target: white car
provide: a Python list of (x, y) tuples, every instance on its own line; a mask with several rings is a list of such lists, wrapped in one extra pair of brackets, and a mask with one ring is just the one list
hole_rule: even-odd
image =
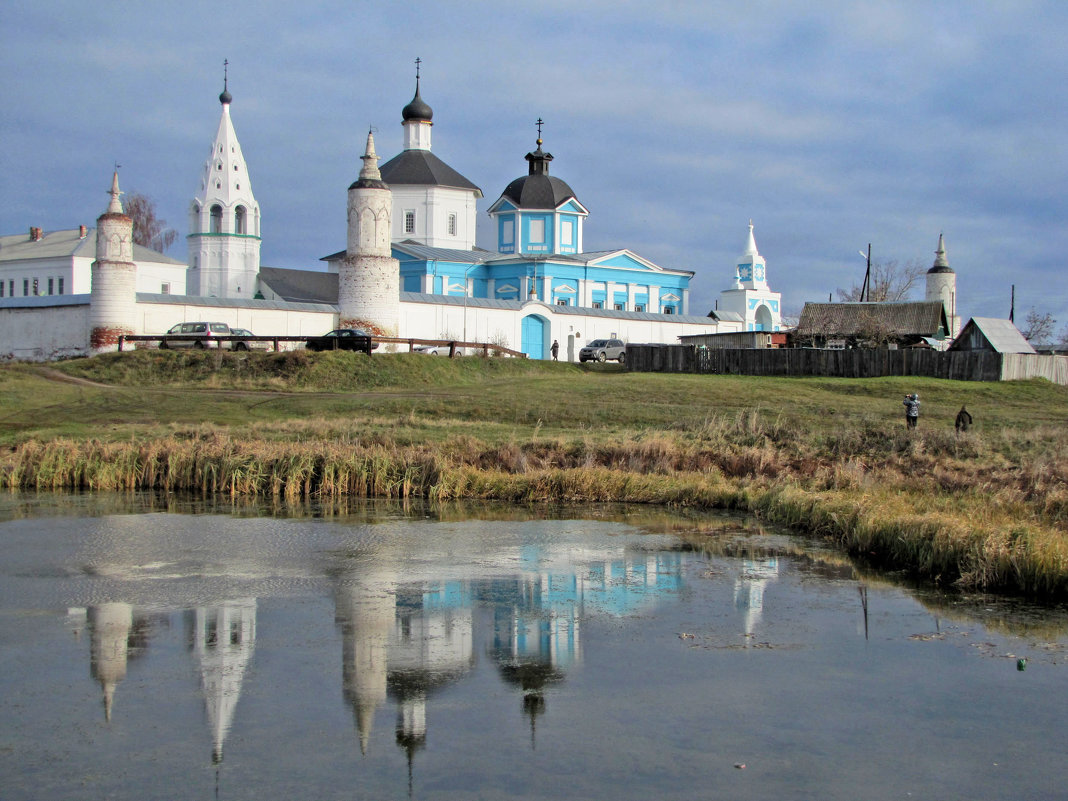
[[(413, 352), (431, 355), (441, 355), (448, 356), (450, 353), (450, 345), (424, 345), (414, 347)], [(464, 355), (462, 348), (456, 348), (456, 355)]]

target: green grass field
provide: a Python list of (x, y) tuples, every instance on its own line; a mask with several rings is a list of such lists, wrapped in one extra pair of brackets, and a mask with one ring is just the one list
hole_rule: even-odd
[[(416, 495), (433, 499), (486, 498), (522, 501), (619, 501), (743, 509), (800, 531), (828, 538), (878, 564), (961, 586), (1049, 597), (1068, 596), (1068, 389), (1042, 381), (989, 383), (893, 378), (863, 380), (638, 374), (620, 368), (472, 357), (452, 360), (416, 354), (287, 353), (283, 354), (145, 351), (41, 365), (11, 364), (0, 367), (0, 482), (9, 489), (128, 489), (152, 487), (283, 498)], [(918, 392), (922, 405), (919, 431), (906, 433), (901, 399), (906, 392)], [(955, 413), (965, 402), (976, 422), (965, 436), (952, 430)]]

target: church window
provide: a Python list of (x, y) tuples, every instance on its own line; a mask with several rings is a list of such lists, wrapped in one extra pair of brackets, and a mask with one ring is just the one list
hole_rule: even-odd
[(457, 232), (457, 215), (454, 213), (450, 213), (448, 216), (448, 234), (451, 236), (455, 236)]
[(415, 232), (415, 210), (405, 210), (404, 215), (404, 233), (410, 234)]
[(556, 298), (556, 305), (563, 306), (569, 306), (569, 299), (565, 298)]
[(162, 283), (161, 288), (161, 294), (170, 294), (171, 288), (171, 283)]
[(531, 243), (541, 243), (545, 242), (545, 221), (541, 219), (530, 220), (529, 233)]
[(561, 222), (561, 242), (564, 244), (572, 244), (573, 230), (573, 222), (569, 220), (565, 220)]
[(592, 308), (597, 309), (602, 309), (603, 307), (603, 302), (601, 301), (593, 301), (592, 306)]
[(4, 298), (5, 290), (4, 292), (5, 287), (4, 283), (0, 280), (0, 298)]
[(234, 171), (238, 171), (240, 169), (236, 163), (234, 166)]
[(241, 206), (238, 206), (235, 211), (235, 233), (240, 234), (245, 234), (246, 232), (245, 228), (246, 212), (245, 207)]
[(47, 295), (54, 295), (54, 279), (50, 277), (48, 280), (48, 284)]
[(222, 164), (221, 162), (217, 162), (217, 166), (216, 164), (217, 170), (222, 170)]
[(211, 207), (210, 233), (222, 233), (222, 207), (217, 204)]
[(29, 284), (29, 279), (23, 278), (23, 295), (28, 297), (30, 293)]
[(623, 311), (624, 309), (624, 304), (620, 303), (615, 303), (614, 305), (614, 309), (618, 311)]
[(640, 304), (636, 304), (634, 310), (634, 311), (639, 312), (643, 312), (646, 310), (645, 309), (644, 305)]
[(64, 292), (64, 277), (60, 276), (57, 280), (58, 280), (58, 294), (63, 296)]
[(504, 245), (511, 245), (514, 241), (514, 222), (511, 218), (503, 221), (501, 229), (501, 243)]
[(670, 315), (675, 313), (673, 307), (671, 306), (665, 306), (662, 313)]

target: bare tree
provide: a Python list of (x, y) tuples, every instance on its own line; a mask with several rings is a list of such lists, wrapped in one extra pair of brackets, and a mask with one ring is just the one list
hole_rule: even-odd
[(167, 227), (166, 221), (156, 216), (155, 202), (146, 196), (139, 193), (132, 193), (126, 195), (123, 201), (124, 211), (133, 221), (133, 242), (160, 252), (164, 252), (173, 244), (177, 237), (177, 231)]
[(1056, 321), (1050, 313), (1040, 313), (1032, 306), (1025, 318), (1025, 327), (1020, 331), (1026, 339), (1033, 344), (1046, 344), (1052, 337)]
[[(906, 300), (927, 270), (920, 262), (914, 260), (902, 264), (893, 259), (883, 262), (872, 261), (867, 295), (866, 300), (874, 302), (889, 302)], [(840, 288), (836, 291), (841, 302), (861, 301), (862, 284), (855, 284), (848, 290)]]
[(1058, 340), (1056, 346), (1058, 350), (1068, 350), (1068, 323), (1061, 330), (1058, 336)]

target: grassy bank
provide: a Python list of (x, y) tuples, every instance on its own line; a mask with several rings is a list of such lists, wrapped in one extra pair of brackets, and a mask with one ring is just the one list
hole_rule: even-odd
[[(287, 499), (369, 497), (479, 498), (524, 501), (623, 501), (740, 509), (834, 541), (875, 563), (962, 586), (1050, 597), (1068, 596), (1068, 390), (1043, 382), (984, 384), (918, 379), (784, 379), (723, 376), (667, 376), (504, 359), (443, 359), (418, 355), (161, 353), (143, 352), (53, 364), (68, 381), (26, 364), (0, 367), (0, 482), (9, 489), (172, 489)], [(918, 433), (905, 433), (901, 396), (918, 391), (924, 406)], [(963, 402), (978, 421), (975, 430), (958, 436), (951, 422)]]

